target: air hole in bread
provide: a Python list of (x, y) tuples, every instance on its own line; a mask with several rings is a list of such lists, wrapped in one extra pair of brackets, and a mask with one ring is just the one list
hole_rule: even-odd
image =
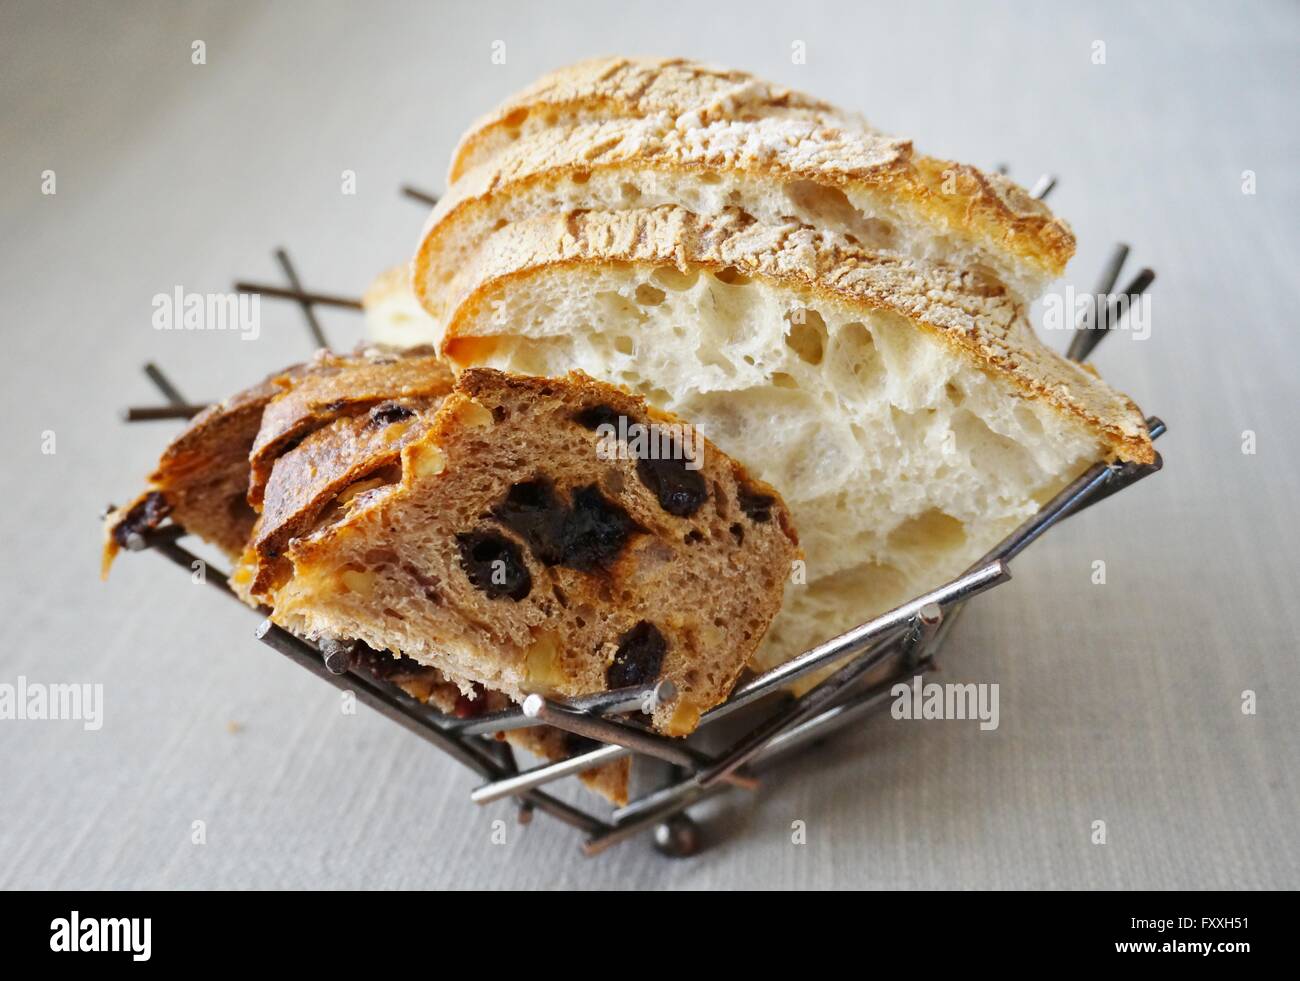
[(716, 279), (725, 284), (733, 286), (745, 286), (750, 283), (750, 279), (733, 266), (729, 266), (721, 269), (713, 274)]
[(513, 129), (520, 127), (527, 118), (530, 110), (526, 107), (522, 107), (512, 111), (502, 119), (502, 124), (507, 127)]
[(966, 528), (960, 520), (936, 508), (931, 508), (904, 521), (888, 534), (888, 547), (893, 550), (940, 552), (959, 548), (964, 545), (966, 538)]
[(682, 271), (672, 266), (660, 266), (653, 272), (651, 278), (661, 286), (668, 290), (677, 291), (685, 291), (691, 289), (698, 280), (698, 269), (693, 268), (686, 271)]
[(630, 356), (635, 353), (635, 346), (632, 338), (626, 335), (620, 335), (614, 338), (614, 347), (619, 353)]
[(576, 185), (585, 185), (590, 179), (590, 171), (576, 171), (570, 175), (570, 182)]
[(786, 185), (785, 192), (789, 200), (800, 212), (802, 218), (812, 224), (831, 226), (852, 237), (856, 242), (869, 249), (890, 249), (896, 246), (896, 231), (892, 224), (877, 217), (865, 215), (851, 203), (843, 191), (836, 188), (826, 187), (811, 181), (796, 181)]
[(796, 379), (790, 374), (786, 372), (773, 372), (770, 378), (771, 382), (775, 387), (787, 389), (797, 389), (799, 385)]
[(629, 202), (634, 202), (640, 199), (641, 195), (640, 189), (630, 182), (624, 182), (620, 184), (620, 194), (624, 201)]
[(945, 386), (945, 395), (948, 401), (954, 406), (959, 406), (965, 401), (965, 395), (959, 386), (952, 382), (948, 382)]
[(815, 310), (804, 308), (798, 308), (787, 314), (787, 319), (790, 323), (790, 328), (785, 337), (785, 343), (807, 364), (818, 365), (822, 363), (827, 341), (827, 330), (825, 321), (821, 314)]
[(647, 283), (640, 283), (635, 290), (636, 301), (643, 306), (656, 306), (662, 303), (666, 296), (665, 292)]
[(616, 323), (622, 318), (631, 317), (637, 320), (644, 320), (646, 315), (629, 299), (618, 292), (610, 290), (597, 293), (596, 297), (610, 321)]

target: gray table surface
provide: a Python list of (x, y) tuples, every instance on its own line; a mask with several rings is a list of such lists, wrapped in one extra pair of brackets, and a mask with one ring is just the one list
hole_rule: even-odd
[[(1275, 887), (1300, 885), (1297, 549), (1297, 358), (1300, 7), (1292, 3), (1127, 5), (657, 2), (629, 4), (5, 4), (0, 12), (0, 108), (3, 130), (3, 510), (0, 514), (1, 681), (102, 683), (103, 728), (90, 733), (78, 722), (0, 721), (0, 887)], [(98, 510), (134, 492), (175, 424), (120, 425), (119, 407), (156, 398), (139, 365), (153, 358), (196, 400), (228, 392), (308, 350), (296, 309), (266, 302), (261, 339), (151, 329), (151, 299), (157, 292), (226, 290), (234, 277), (276, 277), (271, 248), (289, 246), (309, 286), (353, 294), (412, 247), (424, 213), (395, 192), (403, 181), (440, 189), (452, 144), (470, 119), (546, 69), (595, 53), (681, 54), (745, 68), (852, 107), (928, 151), (988, 166), (1005, 160), (1026, 184), (1044, 170), (1062, 175), (1051, 203), (1079, 235), (1070, 281), (1086, 289), (1117, 238), (1158, 271), (1150, 338), (1113, 337), (1096, 356), (1104, 375), (1170, 424), (1163, 473), (1063, 526), (1015, 562), (1015, 580), (973, 606), (954, 631), (945, 678), (1000, 684), (1001, 727), (874, 720), (792, 766), (756, 796), (729, 795), (705, 817), (714, 846), (694, 860), (665, 861), (640, 840), (586, 861), (572, 832), (543, 817), (519, 829), (507, 804), (470, 805), (473, 776), (372, 713), (341, 714), (337, 693), (252, 640), (253, 617), (151, 556), (127, 557), (106, 586), (97, 580)], [(360, 318), (336, 311), (323, 316), (336, 345), (359, 338)], [(357, 172), (358, 194), (340, 195), (342, 170)], [(40, 193), (42, 171), (56, 171), (57, 194)], [(191, 65), (193, 40), (206, 42), (207, 65)], [(792, 822), (806, 821), (807, 844), (792, 843)], [(193, 821), (206, 822), (206, 845), (192, 844)], [(1107, 844), (1091, 842), (1095, 820), (1106, 821)], [(506, 64), (491, 63), (493, 41), (505, 41)], [(1097, 559), (1107, 563), (1106, 585), (1090, 581)], [(806, 64), (791, 63), (793, 42), (806, 42)], [(492, 843), (494, 820), (507, 821), (506, 842)], [(1242, 713), (1245, 690), (1256, 692), (1257, 714)], [(1254, 171), (1258, 193), (1243, 194), (1243, 171)]]

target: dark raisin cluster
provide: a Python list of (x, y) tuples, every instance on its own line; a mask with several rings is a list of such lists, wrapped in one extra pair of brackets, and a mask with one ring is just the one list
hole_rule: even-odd
[(776, 499), (771, 495), (759, 492), (748, 485), (740, 485), (738, 493), (738, 504), (742, 511), (755, 523), (767, 523), (771, 518), (771, 511)]
[(467, 533), (458, 533), (457, 540), (460, 552), (460, 563), (471, 584), (494, 600), (503, 597), (519, 602), (529, 594), (532, 584), (531, 577), (518, 545), (497, 532), (488, 529)]
[(653, 623), (642, 620), (619, 638), (615, 658), (606, 671), (606, 686), (611, 689), (640, 685), (647, 685), (658, 678), (667, 648), (667, 641)]
[(396, 402), (389, 401), (378, 404), (370, 410), (368, 426), (375, 428), (383, 427), (413, 417), (415, 414), (413, 410)]
[(535, 556), (546, 565), (559, 565), (583, 571), (592, 571), (609, 565), (620, 555), (630, 537), (643, 529), (617, 504), (605, 498), (594, 484), (574, 490), (567, 505), (547, 478), (538, 478), (513, 485), (505, 498), (492, 512), (499, 521), (522, 537)]

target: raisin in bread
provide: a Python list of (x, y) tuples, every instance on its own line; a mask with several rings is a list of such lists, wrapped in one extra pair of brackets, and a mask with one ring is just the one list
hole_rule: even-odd
[[(471, 369), (436, 410), (418, 411), (408, 425), (420, 433), (400, 448), (400, 474), (348, 497), (344, 507), (270, 556), (254, 556), (253, 564), (286, 559), (286, 569), (259, 598), (272, 608), (272, 619), (301, 636), (356, 639), (434, 666), (469, 694), (479, 684), (519, 701), (532, 691), (571, 696), (671, 679), (678, 689), (676, 701), (657, 707), (652, 720), (661, 731), (681, 735), (693, 729), (701, 713), (725, 698), (779, 608), (798, 542), (781, 498), (686, 425), (616, 388), (576, 374), (560, 378), (535, 378)], [(266, 508), (277, 482), (278, 462), (267, 486)]]
[(569, 213), (514, 223), (495, 233), (484, 246), (475, 276), (452, 301), (443, 352), (456, 364), (548, 375), (573, 367), (641, 394), (658, 407), (693, 420), (708, 437), (778, 490), (790, 505), (807, 557), (807, 585), (793, 587), (756, 663), (768, 667), (958, 574), (1088, 466), (1100, 460), (1150, 461), (1154, 454), (1141, 413), (1130, 400), (1105, 385), (1091, 368), (1066, 361), (1037, 341), (1018, 299), (977, 273), (860, 248), (793, 221), (774, 228), (736, 211), (708, 216), (668, 207), (638, 211)]

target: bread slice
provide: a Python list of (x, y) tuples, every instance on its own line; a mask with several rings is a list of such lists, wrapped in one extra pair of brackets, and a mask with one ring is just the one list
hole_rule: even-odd
[[(423, 349), (405, 357), (392, 350), (368, 346), (347, 357), (322, 351), (309, 365), (294, 366), (204, 411), (165, 450), (149, 489), (106, 521), (105, 571), (131, 536), (158, 527), (169, 517), (238, 560), (229, 582), (237, 595), (256, 608), (272, 593), (283, 560), (278, 553), (292, 537), (338, 515), (396, 462), (401, 448), (425, 430), (415, 423), (428, 417), (443, 395), (451, 388), (446, 366), (428, 360)], [(361, 667), (447, 714), (464, 717), (503, 710), (511, 703), (504, 695), (474, 685), (467, 695), (434, 668), (401, 656), (361, 647)], [(249, 455), (262, 430), (267, 415), (264, 445), (292, 418), (298, 436), (273, 459), (260, 517), (246, 501), (249, 485)], [(589, 748), (582, 740), (548, 726), (506, 732), (509, 743), (544, 759), (557, 760)], [(582, 782), (617, 805), (627, 803), (629, 761), (622, 760), (582, 773)], [(354, 400), (342, 403), (328, 392), (349, 387)], [(360, 397), (363, 392), (394, 397), (375, 403)], [(317, 414), (307, 420), (304, 409), (316, 404)], [(422, 381), (416, 377), (416, 368), (428, 376)], [(317, 379), (296, 390), (309, 376)], [(322, 388), (321, 377), (334, 379)]]
[(362, 301), (366, 334), (375, 343), (397, 349), (433, 344), (436, 337), (434, 321), (420, 304), (411, 286), (409, 261), (386, 270), (376, 277), (363, 294)]
[(837, 127), (811, 116), (758, 116), (752, 119), (690, 111), (645, 113), (567, 122), (564, 115), (497, 150), (472, 170), (460, 172), (431, 215), (413, 266), (413, 287), (422, 304), (439, 325), (445, 324), (461, 278), (475, 278), (474, 266), (489, 235), (507, 225), (541, 215), (590, 210), (613, 212), (673, 205), (706, 216), (736, 207), (762, 224), (780, 226), (791, 219), (845, 237), (849, 244), (917, 259), (949, 263), (1007, 286), (1020, 301), (1031, 301), (1063, 270), (1075, 247), (1070, 228), (1010, 180), (968, 166), (913, 154), (911, 143), (858, 128)]
[(300, 443), (311, 432), (338, 419), (357, 417), (383, 402), (438, 399), (451, 389), (451, 373), (431, 348), (416, 348), (397, 351), (384, 348), (370, 348), (349, 359), (332, 359), (327, 354), (318, 370), (302, 374), (266, 405), (256, 437), (248, 454), (249, 478), (248, 501), (255, 509), (261, 506), (264, 486), (275, 460), (288, 449)]
[(548, 380), (473, 369), (464, 373), (440, 407), (420, 420), (423, 432), (401, 448), (401, 471), (388, 483), (349, 496), (344, 509), (283, 548), (292, 570), (266, 598), (274, 620), (301, 636), (349, 638), (432, 665), (468, 693), (476, 683), (519, 700), (536, 691), (572, 696), (672, 679), (679, 693), (675, 701), (655, 708), (652, 721), (664, 732), (683, 735), (693, 729), (701, 713), (726, 697), (779, 607), (798, 542), (780, 497), (681, 422), (612, 387), (577, 374)]
[(1150, 462), (1154, 455), (1140, 410), (1085, 367), (1066, 361), (1038, 342), (1017, 300), (976, 274), (861, 249), (796, 222), (770, 227), (736, 211), (705, 218), (676, 207), (650, 210), (549, 216), (507, 226), (485, 244), (478, 275), (454, 304), (443, 350), (454, 363), (544, 375), (572, 367), (644, 395), (654, 405), (691, 419), (708, 437), (778, 490), (789, 504), (806, 553), (807, 585), (793, 587), (758, 660), (768, 667), (959, 573), (1089, 465), (1106, 458)]
[(506, 149), (550, 128), (613, 119), (666, 116), (674, 120), (686, 116), (703, 124), (717, 119), (746, 120), (769, 118), (810, 121), (825, 125), (868, 131), (869, 127), (860, 117), (793, 90), (768, 83), (745, 72), (709, 66), (684, 59), (604, 57), (584, 61), (546, 75), (473, 124), (463, 136), (454, 153), (447, 182), (451, 184)]
[(259, 430), (266, 405), (312, 367), (299, 365), (273, 375), (258, 384), (202, 410), (166, 448), (149, 480), (149, 488), (127, 505), (106, 516), (102, 573), (106, 576), (119, 549), (127, 545), (130, 537), (158, 526), (169, 517), (188, 530), (215, 545), (232, 558), (242, 553), (257, 516), (246, 500), (249, 480), (248, 455)]

